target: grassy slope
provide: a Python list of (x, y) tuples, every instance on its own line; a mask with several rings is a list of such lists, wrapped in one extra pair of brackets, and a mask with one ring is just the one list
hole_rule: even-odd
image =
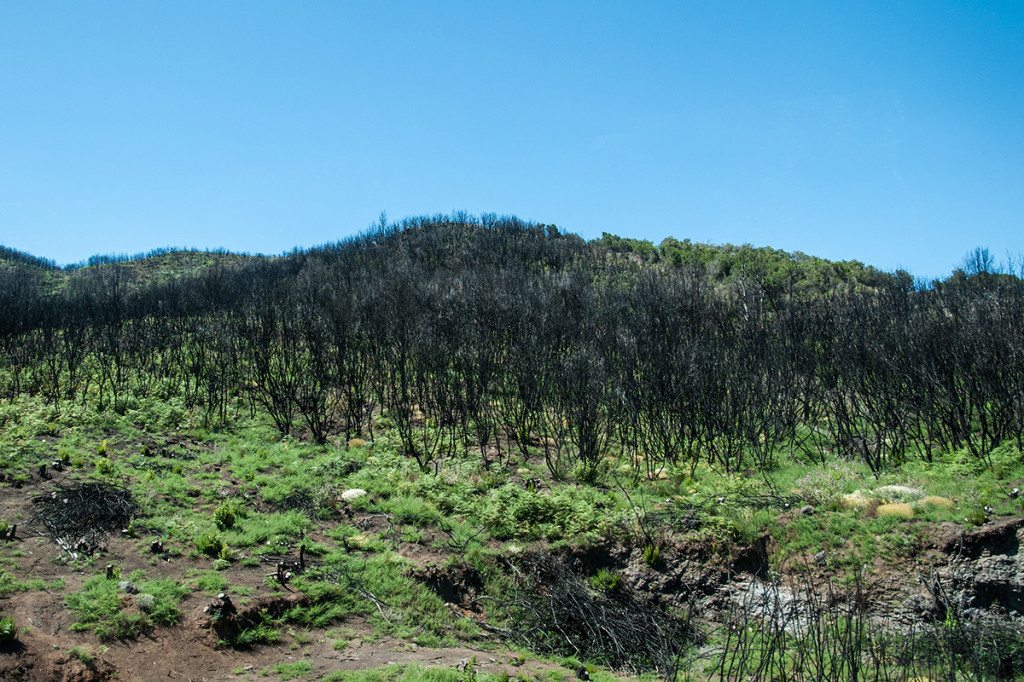
[[(145, 514), (99, 558), (71, 561), (45, 539), (32, 540), (34, 554), (52, 558), (44, 570), (28, 563), (22, 543), (0, 544), (2, 612), (25, 595), (44, 593), (73, 609), (76, 624), (65, 645), (98, 647), (105, 640), (165, 629), (212, 595), (226, 590), (241, 603), (286, 592), (267, 575), (274, 565), (264, 557), (294, 555), (303, 542), (314, 562), (331, 571), (331, 581), (314, 571), (293, 581), (293, 587), (310, 597), (309, 603), (260, 620), (227, 645), (276, 644), (281, 652), (309, 650), (310, 640), (344, 648), (349, 638), (397, 640), (423, 647), (467, 646), (501, 656), (502, 647), (475, 622), (483, 616), (501, 626), (501, 609), (467, 615), (451, 609), (412, 574), (425, 564), (468, 563), (488, 577), (487, 593), (499, 593), (503, 586), (493, 558), (534, 546), (588, 546), (605, 537), (629, 544), (642, 542), (638, 521), (654, 513), (669, 530), (674, 517), (699, 513), (699, 529), (670, 531), (672, 542), (724, 547), (750, 542), (766, 531), (773, 536), (773, 566), (786, 571), (805, 564), (818, 551), (827, 551), (829, 565), (839, 576), (871, 563), (878, 570), (905, 570), (924, 549), (936, 524), (947, 520), (970, 525), (993, 515), (1024, 513), (1024, 502), (1008, 498), (1004, 491), (1024, 478), (1021, 453), (1007, 448), (996, 452), (990, 469), (962, 453), (953, 453), (926, 468), (913, 462), (875, 481), (864, 467), (842, 461), (816, 465), (788, 455), (770, 477), (725, 476), (705, 468), (665, 471), (654, 480), (634, 481), (628, 464), (611, 461), (602, 486), (549, 481), (541, 457), (482, 472), (473, 452), (448, 456), (439, 475), (424, 473), (397, 454), (396, 440), (383, 420), (374, 443), (335, 443), (320, 447), (281, 437), (260, 421), (241, 417), (231, 430), (205, 430), (174, 402), (136, 401), (123, 417), (65, 405), (61, 413), (37, 400), (23, 398), (0, 407), (0, 472), (6, 475), (4, 520), (27, 528), (30, 497), (51, 484), (37, 479), (36, 466), (60, 458), (69, 465), (57, 478), (118, 482), (127, 485), (143, 504)], [(892, 484), (920, 490), (909, 494), (912, 517), (880, 516), (842, 502), (845, 494), (895, 499), (909, 493), (885, 491)], [(130, 574), (142, 591), (155, 595), (160, 608), (146, 614), (126, 609), (116, 583)], [(337, 498), (347, 488), (364, 488), (369, 494), (348, 507)], [(380, 670), (384, 678), (419, 679), (423, 669)], [(171, 557), (167, 562), (148, 554), (149, 545), (162, 540)], [(780, 505), (751, 506), (743, 500), (771, 493)], [(307, 673), (300, 666), (264, 672), (282, 677)], [(112, 562), (120, 574), (112, 581), (104, 578), (101, 563)], [(951, 506), (914, 499), (925, 494), (949, 499)], [(337, 630), (352, 622), (370, 626), (358, 634)], [(795, 511), (806, 502), (817, 506), (812, 516)], [(311, 656), (308, 669), (323, 673), (322, 662)], [(532, 477), (544, 480), (539, 491), (524, 484)], [(780, 507), (790, 497), (794, 509)]]

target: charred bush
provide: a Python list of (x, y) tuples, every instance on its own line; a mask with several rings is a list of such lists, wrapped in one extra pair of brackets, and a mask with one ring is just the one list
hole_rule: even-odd
[(699, 638), (687, 614), (673, 613), (647, 600), (624, 584), (618, 583), (615, 589), (604, 589), (561, 558), (542, 552), (509, 565), (514, 579), (502, 599), (512, 637), (536, 650), (563, 655), (571, 655), (634, 673), (656, 671), (667, 679), (673, 679), (678, 669), (678, 661), (684, 650)]

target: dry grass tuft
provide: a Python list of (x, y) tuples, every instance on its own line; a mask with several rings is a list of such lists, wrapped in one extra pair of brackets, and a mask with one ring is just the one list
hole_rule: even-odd
[(869, 507), (874, 500), (872, 498), (865, 496), (863, 492), (859, 490), (857, 490), (852, 493), (842, 496), (840, 500), (841, 502), (841, 506), (848, 509), (865, 509)]
[(878, 517), (895, 517), (907, 519), (914, 517), (914, 510), (911, 504), (907, 503), (890, 503), (879, 505), (875, 511)]
[(951, 499), (940, 496), (929, 495), (920, 500), (919, 505), (948, 508), (953, 508), (955, 505)]

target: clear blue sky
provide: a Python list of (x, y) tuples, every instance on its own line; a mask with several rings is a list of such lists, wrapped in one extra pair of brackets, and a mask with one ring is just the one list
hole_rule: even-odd
[(856, 258), (886, 268), (905, 267), (924, 277), (947, 273), (972, 246), (987, 245), (996, 254), (1024, 252), (1024, 2), (959, 3), (939, 2), (490, 2), (50, 2), (11, 0), (0, 3), (0, 242), (66, 263), (92, 255), (178, 245), (272, 252), (333, 240), (359, 231), (385, 210), (391, 218), (459, 209), (514, 214), (594, 236), (606, 231), (658, 241), (665, 236), (781, 247), (833, 258)]

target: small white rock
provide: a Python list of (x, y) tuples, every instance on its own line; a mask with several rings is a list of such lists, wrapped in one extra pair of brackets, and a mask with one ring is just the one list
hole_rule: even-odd
[(345, 490), (341, 495), (341, 499), (347, 502), (351, 502), (364, 496), (367, 495), (367, 491), (363, 489), (356, 488)]

